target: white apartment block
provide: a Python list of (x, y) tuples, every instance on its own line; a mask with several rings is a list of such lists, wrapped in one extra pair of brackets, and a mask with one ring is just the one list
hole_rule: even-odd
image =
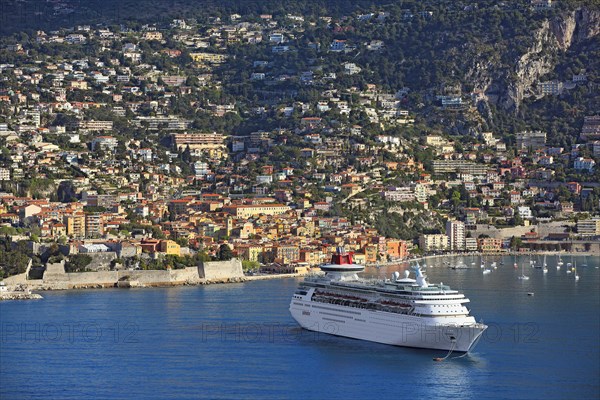
[(465, 250), (466, 243), (465, 238), (465, 227), (464, 222), (460, 221), (452, 220), (448, 220), (446, 224), (446, 234), (449, 240), (449, 249), (454, 251), (458, 251)]

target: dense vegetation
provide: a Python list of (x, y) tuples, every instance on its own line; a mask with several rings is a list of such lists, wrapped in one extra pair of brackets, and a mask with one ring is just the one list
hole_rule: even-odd
[[(467, 112), (445, 115), (430, 105), (433, 95), (442, 93), (447, 87), (457, 87), (466, 95), (474, 88), (477, 65), (487, 65), (486, 72), (501, 96), (511, 82), (515, 60), (531, 47), (534, 39), (531, 33), (540, 27), (543, 21), (555, 19), (582, 4), (593, 6), (593, 1), (563, 1), (546, 11), (533, 11), (528, 0), (515, 1), (500, 5), (492, 0), (476, 2), (456, 1), (328, 1), (291, 2), (226, 0), (222, 1), (145, 1), (120, 0), (82, 2), (71, 1), (75, 11), (65, 20), (43, 8), (51, 6), (29, 2), (19, 2), (3, 7), (2, 34), (20, 30), (9, 42), (24, 42), (34, 35), (34, 29), (72, 26), (78, 23), (125, 23), (130, 27), (139, 27), (141, 23), (150, 22), (164, 28), (174, 16), (206, 22), (217, 16), (226, 21), (231, 13), (254, 16), (264, 13), (272, 14), (283, 29), (296, 25), (283, 17), (288, 14), (300, 15), (316, 24), (304, 28), (301, 36), (291, 42), (296, 51), (272, 57), (268, 41), (255, 46), (232, 44), (226, 51), (235, 57), (217, 72), (224, 84), (222, 89), (207, 88), (200, 98), (173, 99), (172, 112), (193, 119), (195, 128), (244, 134), (260, 128), (266, 130), (294, 125), (292, 121), (272, 116), (266, 118), (253, 115), (247, 110), (252, 105), (288, 100), (315, 101), (326, 85), (305, 86), (298, 82), (286, 82), (267, 88), (248, 79), (253, 60), (266, 59), (271, 62), (269, 70), (296, 73), (308, 70), (339, 73), (335, 88), (364, 88), (367, 83), (380, 85), (383, 90), (392, 92), (408, 86), (412, 93), (406, 100), (405, 108), (416, 110), (422, 103), (427, 107), (420, 110), (427, 127), (455, 134), (469, 133), (472, 129), (493, 130), (502, 135), (511, 135), (522, 129), (542, 129), (547, 131), (550, 144), (569, 145), (574, 143), (584, 116), (597, 111), (600, 104), (594, 87), (582, 86), (561, 96), (526, 100), (518, 110), (504, 108), (493, 103), (483, 105), (478, 114)], [(577, 43), (566, 52), (558, 54), (555, 70), (544, 78), (566, 80), (585, 69), (593, 82), (600, 68), (600, 37)], [(33, 45), (29, 55), (46, 54), (64, 58), (99, 54), (99, 43), (90, 42), (80, 46), (57, 44)], [(158, 43), (139, 42), (146, 61), (164, 70), (189, 67), (188, 49), (182, 48), (185, 56), (173, 59), (151, 53), (161, 47)], [(147, 133), (133, 131), (124, 118), (113, 115), (109, 109), (87, 110), (89, 119), (113, 119), (120, 138), (130, 136), (143, 138)], [(223, 118), (214, 118), (197, 107), (217, 102), (223, 103), (236, 100), (242, 114), (227, 113)], [(362, 48), (349, 54), (319, 52), (308, 48), (308, 43), (317, 43), (326, 50), (333, 39), (343, 39)], [(355, 18), (358, 14), (381, 11), (388, 13), (384, 23), (372, 19), (357, 23), (342, 16)], [(353, 61), (369, 72), (355, 75), (340, 75), (342, 62)], [(363, 51), (364, 44), (372, 40), (381, 40), (386, 44), (381, 51)], [(347, 122), (369, 125), (366, 115), (352, 113)], [(17, 61), (25, 57), (2, 51), (3, 62)], [(78, 102), (92, 92), (74, 91), (69, 100)], [(118, 47), (109, 54), (102, 53), (100, 60), (119, 57)], [(335, 18), (330, 26), (317, 18), (326, 15)], [(188, 84), (196, 85), (197, 81), (191, 73)], [(167, 42), (165, 47), (179, 47), (177, 43)], [(342, 94), (343, 100), (353, 100), (348, 94)], [(58, 119), (55, 124), (69, 122)]]
[(92, 263), (92, 256), (85, 254), (75, 254), (70, 256), (65, 264), (65, 272), (69, 273), (72, 272), (83, 272), (87, 271), (86, 267)]
[(0, 237), (0, 278), (2, 278), (18, 274), (25, 272), (30, 261), (31, 251), (26, 241), (24, 241), (13, 243), (9, 236)]
[[(90, 24), (99, 23), (118, 23), (129, 20), (158, 22), (180, 17), (202, 20), (211, 16), (225, 17), (233, 13), (256, 15), (263, 13), (282, 15), (289, 13), (303, 15), (325, 15), (340, 16), (355, 12), (366, 12), (380, 7), (409, 9), (420, 5), (450, 7), (455, 11), (474, 4), (469, 1), (442, 0), (427, 2), (412, 0), (395, 1), (387, 0), (331, 0), (289, 1), (283, 2), (275, 0), (94, 0), (85, 1), (71, 0), (60, 2), (63, 7), (54, 7), (54, 2), (43, 2), (32, 0), (5, 0), (1, 3), (0, 14), (0, 34), (23, 31), (32, 31), (36, 29), (52, 29), (84, 23)], [(571, 7), (596, 4), (595, 0), (564, 0), (560, 2)], [(477, 1), (480, 5), (496, 4), (496, 1)], [(519, 6), (523, 1), (512, 1)]]

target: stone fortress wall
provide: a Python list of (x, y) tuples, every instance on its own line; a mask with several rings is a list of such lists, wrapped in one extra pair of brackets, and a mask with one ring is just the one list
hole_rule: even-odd
[(198, 268), (198, 271), (200, 278), (212, 280), (239, 278), (243, 278), (242, 264), (239, 259), (232, 259), (228, 261), (202, 262)]
[(244, 279), (241, 260), (234, 259), (227, 261), (205, 262), (196, 267), (188, 267), (183, 269), (165, 270), (130, 270), (65, 273), (64, 262), (48, 264), (42, 280), (24, 280), (22, 276), (7, 278), (7, 283), (13, 280), (25, 283), (33, 289), (58, 289), (124, 287), (168, 286), (243, 281)]

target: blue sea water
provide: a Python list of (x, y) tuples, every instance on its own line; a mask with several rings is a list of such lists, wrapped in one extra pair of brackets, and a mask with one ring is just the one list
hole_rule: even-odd
[[(182, 399), (200, 398), (215, 399), (259, 398), (264, 399), (469, 398), (553, 399), (600, 398), (600, 287), (599, 258), (587, 258), (587, 267), (578, 267), (580, 280), (576, 283), (572, 274), (566, 274), (566, 265), (557, 272), (555, 257), (548, 257), (549, 273), (529, 267), (529, 257), (517, 260), (527, 264), (528, 281), (517, 280), (522, 270), (513, 268), (513, 258), (503, 258), (504, 264), (490, 274), (482, 275), (479, 257), (463, 258), (473, 269), (451, 270), (443, 262), (451, 259), (433, 260), (426, 270), (430, 281), (447, 284), (464, 292), (471, 300), (470, 307), (474, 315), (490, 326), (473, 352), (466, 357), (436, 363), (431, 358), (444, 356), (445, 352), (396, 347), (311, 332), (299, 329), (287, 311), (290, 298), (298, 283), (296, 279), (269, 280), (240, 284), (144, 289), (128, 289), (45, 292), (41, 301), (12, 301), (0, 303), (0, 399), (103, 399), (107, 398)], [(371, 275), (387, 276), (403, 266), (368, 270)], [(585, 261), (579, 256), (578, 266)]]

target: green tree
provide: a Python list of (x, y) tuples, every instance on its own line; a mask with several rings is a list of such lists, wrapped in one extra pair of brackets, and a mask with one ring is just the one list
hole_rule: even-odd
[(60, 182), (58, 187), (57, 192), (58, 201), (65, 203), (72, 202), (77, 200), (75, 188), (74, 183), (70, 180), (67, 180)]
[(510, 246), (511, 250), (516, 251), (522, 246), (522, 242), (521, 238), (514, 236), (512, 236), (510, 240)]
[(256, 270), (259, 269), (260, 265), (257, 261), (243, 260), (242, 263), (242, 267), (244, 271)]
[(86, 268), (92, 261), (92, 257), (86, 254), (76, 254), (71, 256), (70, 256), (68, 260), (65, 264), (65, 272), (84, 272)]
[(226, 244), (221, 244), (218, 251), (218, 260), (223, 261), (227, 261), (233, 258), (233, 253), (230, 247)]

